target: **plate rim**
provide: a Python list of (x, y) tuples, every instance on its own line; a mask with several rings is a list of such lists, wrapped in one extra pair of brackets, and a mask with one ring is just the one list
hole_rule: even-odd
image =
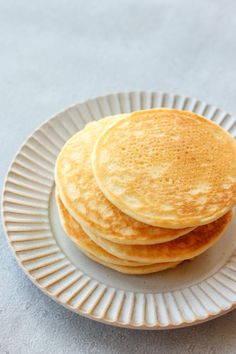
[[(110, 320), (106, 318), (98, 317), (89, 313), (87, 313), (80, 308), (74, 308), (68, 304), (61, 301), (54, 295), (45, 289), (30, 273), (23, 265), (22, 262), (17, 255), (8, 234), (7, 227), (7, 222), (4, 215), (5, 210), (4, 206), (6, 187), (12, 167), (16, 159), (20, 154), (22, 149), (34, 135), (38, 131), (45, 125), (51, 122), (60, 115), (67, 112), (68, 110), (76, 107), (96, 100), (108, 98), (110, 96), (115, 96), (135, 94), (141, 95), (144, 94), (157, 94), (162, 96), (166, 95), (177, 96), (186, 99), (194, 100), (202, 104), (219, 109), (219, 111), (226, 115), (234, 116), (215, 105), (206, 102), (200, 99), (179, 93), (166, 92), (166, 91), (143, 90), (141, 91), (120, 91), (92, 97), (78, 102), (67, 107), (54, 114), (37, 126), (33, 131), (33, 132), (26, 137), (17, 149), (8, 167), (3, 180), (3, 187), (1, 195), (1, 212), (2, 224), (7, 243), (18, 264), (23, 271), (32, 282), (39, 289), (46, 295), (60, 305), (69, 310), (84, 317), (98, 322), (116, 327), (141, 330), (162, 330), (182, 328), (204, 323), (219, 317), (231, 311), (236, 308), (236, 301), (231, 301), (230, 307), (225, 309), (221, 308), (219, 312), (215, 314), (208, 312), (208, 315), (204, 318), (187, 321), (184, 318), (182, 323), (178, 324), (161, 325), (161, 324), (150, 325), (146, 323), (141, 325), (131, 323), (130, 321), (126, 323), (118, 320)], [(58, 243), (56, 243), (61, 252), (66, 256)], [(107, 287), (112, 287), (107, 285)]]

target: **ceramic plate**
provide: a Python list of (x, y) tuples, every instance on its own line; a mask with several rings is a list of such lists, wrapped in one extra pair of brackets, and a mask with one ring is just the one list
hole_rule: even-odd
[(56, 157), (65, 142), (88, 122), (105, 116), (157, 107), (170, 107), (196, 112), (212, 120), (220, 125), (234, 136), (236, 135), (236, 121), (234, 117), (213, 106), (192, 98), (173, 94), (156, 92), (130, 92), (109, 95), (92, 99), (74, 106), (57, 115), (44, 124), (31, 135), (18, 152), (7, 174), (3, 196), (3, 216), (7, 238), (19, 264), (33, 282), (46, 294), (72, 311), (95, 320), (110, 324), (131, 328), (152, 329), (172, 328), (194, 324), (216, 317), (234, 308), (236, 303), (236, 243), (236, 217), (221, 240), (212, 248), (191, 262), (186, 262), (174, 269), (150, 275), (132, 276), (118, 273), (94, 262), (82, 254), (64, 233), (60, 224), (54, 196), (54, 168)]

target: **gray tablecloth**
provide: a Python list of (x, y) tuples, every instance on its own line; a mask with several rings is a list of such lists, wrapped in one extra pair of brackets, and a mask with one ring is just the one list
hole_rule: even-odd
[[(232, 113), (236, 113), (236, 19), (236, 1), (142, 0), (106, 0), (94, 1), (70, 0), (10, 1), (0, 0), (0, 134), (1, 150), (0, 169), (1, 183), (12, 158), (22, 141), (40, 124), (50, 116), (67, 106), (92, 96), (125, 90), (160, 90), (191, 95), (215, 104)], [(154, 332), (119, 329), (93, 322), (70, 312), (41, 293), (20, 270), (9, 250), (1, 228), (0, 267), (0, 353), (31, 353), (160, 353), (236, 353), (236, 311), (210, 322), (190, 328), (158, 332)]]

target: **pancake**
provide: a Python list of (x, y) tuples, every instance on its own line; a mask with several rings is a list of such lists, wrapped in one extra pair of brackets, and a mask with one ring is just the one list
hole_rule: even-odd
[(88, 253), (89, 252), (81, 251), (85, 254), (90, 258), (96, 262), (101, 264), (107, 267), (122, 273), (136, 275), (148, 274), (156, 272), (158, 272), (169, 269), (174, 268), (179, 264), (182, 262), (163, 263), (140, 266), (131, 267), (127, 266), (123, 266), (106, 262)]
[(95, 177), (99, 187), (110, 202), (125, 213), (141, 222), (159, 227), (176, 229), (190, 227), (195, 227), (213, 222), (229, 211), (236, 202), (236, 143), (230, 135), (216, 124), (192, 112), (170, 109), (154, 109), (145, 111), (135, 112), (124, 119), (117, 122), (104, 131), (96, 142), (92, 156), (92, 164)]
[(90, 123), (86, 128), (75, 135), (66, 143), (59, 155), (56, 163), (55, 174), (56, 185), (61, 199), (66, 208), (76, 221), (87, 227), (92, 232), (99, 236), (118, 243), (125, 244), (151, 244), (165, 242), (172, 240), (189, 232), (193, 228), (174, 230), (155, 227), (139, 222), (126, 215), (112, 204), (104, 195), (98, 187), (93, 174), (91, 163), (91, 154), (96, 141), (101, 132), (115, 122), (125, 117), (124, 115), (108, 117), (97, 122)]
[(57, 196), (57, 202), (60, 219), (63, 228), (65, 232), (72, 240), (83, 252), (87, 252), (98, 258), (103, 261), (109, 263), (113, 263), (118, 265), (131, 266), (136, 266), (141, 264), (139, 262), (127, 261), (116, 257), (106, 251), (99, 246), (90, 239), (80, 226), (67, 211), (63, 204), (58, 195)]
[(165, 262), (172, 262), (181, 261), (192, 258), (202, 253), (214, 244), (221, 236), (232, 218), (232, 210), (219, 219), (209, 224), (201, 226), (195, 229), (188, 234), (166, 243), (151, 245), (122, 245), (115, 243), (94, 235), (90, 231), (83, 227), (84, 230), (94, 242), (108, 252), (120, 258), (140, 262), (158, 263)]
[[(145, 274), (174, 267), (181, 262), (172, 262), (156, 264), (143, 264), (140, 262), (135, 262), (127, 260), (121, 259), (109, 253), (102, 248), (91, 240), (83, 230), (79, 224), (72, 217), (65, 208), (58, 195), (57, 196), (57, 202), (61, 223), (65, 232), (80, 249), (83, 253), (88, 254), (89, 257), (100, 263), (109, 267), (125, 273), (136, 274)], [(131, 268), (135, 268), (137, 269), (132, 272)]]

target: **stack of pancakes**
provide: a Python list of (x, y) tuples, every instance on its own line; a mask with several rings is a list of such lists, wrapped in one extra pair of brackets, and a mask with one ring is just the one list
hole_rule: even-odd
[(201, 254), (219, 239), (232, 218), (232, 208), (236, 202), (236, 144), (233, 138), (219, 126), (194, 113), (170, 109), (155, 109), (108, 117), (88, 124), (84, 129), (70, 138), (59, 154), (56, 165), (55, 173), (57, 201), (61, 222), (66, 233), (86, 255), (95, 261), (120, 272), (131, 274), (146, 274), (174, 267), (186, 260)]

